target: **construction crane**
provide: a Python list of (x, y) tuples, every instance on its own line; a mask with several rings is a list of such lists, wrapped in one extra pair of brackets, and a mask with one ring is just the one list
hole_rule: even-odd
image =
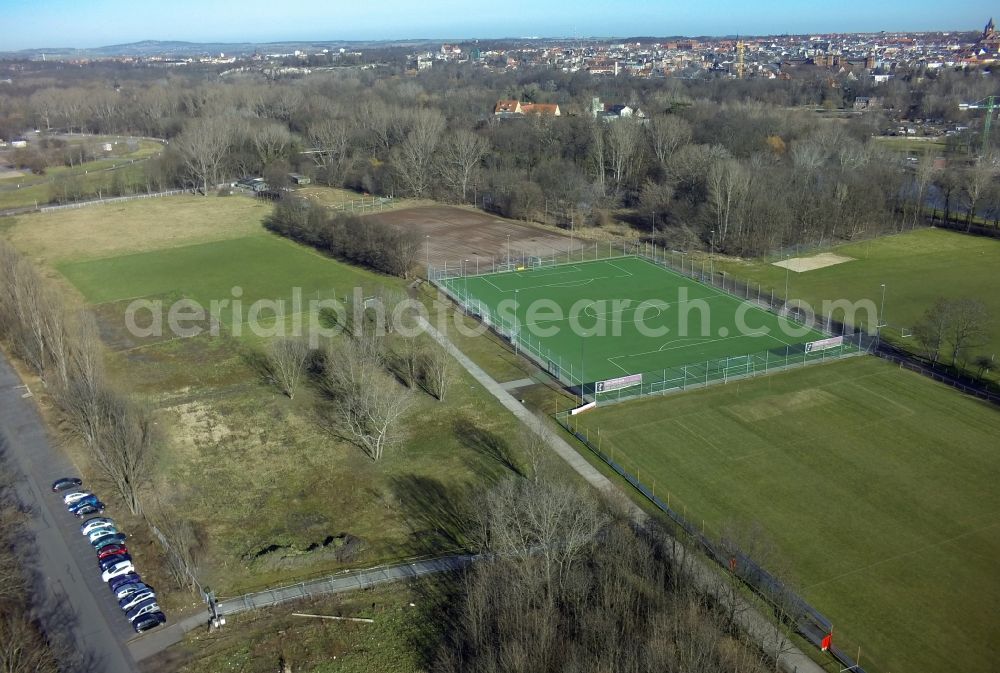
[(997, 96), (990, 96), (974, 103), (959, 103), (959, 110), (971, 110), (986, 109), (986, 114), (983, 135), (981, 152), (981, 156), (986, 156), (988, 150), (992, 124), (994, 115), (997, 105)]
[(745, 59), (745, 55), (746, 45), (742, 39), (738, 39), (736, 46), (736, 73), (738, 79), (744, 79), (746, 66)]

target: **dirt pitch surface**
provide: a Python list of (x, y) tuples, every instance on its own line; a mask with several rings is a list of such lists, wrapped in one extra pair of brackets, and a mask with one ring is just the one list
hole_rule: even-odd
[(473, 260), (478, 256), (486, 265), (490, 257), (501, 258), (508, 254), (508, 235), (510, 244), (510, 254), (515, 257), (524, 254), (534, 256), (550, 256), (554, 252), (565, 252), (580, 245), (570, 237), (527, 224), (472, 210), (446, 206), (412, 208), (370, 215), (366, 217), (417, 233), (422, 242), (419, 259), (421, 263), (426, 261), (429, 248), (430, 263), (435, 266), (444, 266), (446, 262), (456, 265), (465, 260)]
[(833, 266), (854, 260), (854, 258), (839, 255), (832, 253), (822, 253), (809, 257), (793, 258), (776, 262), (774, 262), (774, 266), (785, 268), (797, 273), (805, 272)]

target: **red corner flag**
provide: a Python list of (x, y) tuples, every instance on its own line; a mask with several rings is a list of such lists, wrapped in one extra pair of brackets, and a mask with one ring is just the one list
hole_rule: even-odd
[(822, 639), (821, 644), (821, 651), (825, 652), (829, 650), (832, 645), (832, 632), (827, 635)]

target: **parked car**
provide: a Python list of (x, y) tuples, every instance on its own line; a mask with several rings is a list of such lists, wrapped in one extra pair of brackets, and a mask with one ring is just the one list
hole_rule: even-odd
[(120, 585), (114, 592), (117, 599), (120, 600), (144, 591), (154, 591), (154, 588), (141, 582), (133, 582)]
[(67, 506), (68, 511), (75, 514), (78, 509), (88, 504), (93, 505), (101, 501), (93, 494), (89, 494), (84, 497), (76, 500), (68, 505)]
[(148, 599), (126, 612), (126, 617), (130, 622), (134, 622), (138, 618), (149, 613), (160, 611), (160, 609), (154, 597), (153, 599)]
[(111, 519), (107, 517), (94, 517), (84, 522), (81, 526), (81, 533), (84, 535), (88, 535), (93, 530), (98, 527), (102, 527), (108, 525), (113, 528), (115, 526), (115, 522)]
[(64, 504), (68, 506), (77, 501), (81, 499), (89, 496), (93, 496), (93, 494), (85, 491), (76, 491), (63, 496)]
[(141, 616), (131, 623), (136, 633), (142, 633), (159, 626), (167, 621), (165, 615), (160, 611), (155, 611)]
[(96, 541), (103, 537), (111, 535), (123, 535), (112, 526), (111, 527), (99, 528), (97, 530), (90, 532), (87, 536), (89, 542), (93, 545)]
[(102, 514), (105, 510), (105, 505), (101, 502), (90, 504), (86, 504), (75, 510), (74, 514), (79, 518), (83, 518), (95, 514)]
[(112, 555), (129, 553), (126, 545), (116, 544), (108, 544), (97, 552), (98, 560), (102, 560)]
[(131, 561), (124, 561), (107, 568), (102, 574), (102, 581), (107, 583), (116, 578), (134, 572), (135, 569)]
[(124, 534), (119, 532), (113, 533), (102, 532), (99, 538), (94, 539), (92, 536), (89, 541), (96, 551), (100, 551), (105, 546), (111, 544), (121, 544), (126, 540), (127, 536)]
[(54, 481), (51, 488), (53, 492), (60, 492), (76, 488), (82, 486), (82, 480), (74, 477), (64, 477)]
[(133, 572), (115, 578), (108, 582), (109, 587), (112, 592), (116, 592), (122, 587), (128, 584), (141, 583), (141, 578), (137, 573)]
[(119, 600), (119, 606), (123, 611), (127, 612), (142, 603), (150, 599), (155, 599), (155, 593), (151, 591), (148, 590), (140, 592)]
[(124, 562), (131, 562), (132, 560), (131, 556), (127, 554), (118, 554), (99, 561), (98, 564), (101, 570), (104, 571)]
[(102, 523), (93, 525), (83, 533), (88, 539), (92, 539), (96, 535), (105, 535), (118, 533), (115, 523), (105, 522)]

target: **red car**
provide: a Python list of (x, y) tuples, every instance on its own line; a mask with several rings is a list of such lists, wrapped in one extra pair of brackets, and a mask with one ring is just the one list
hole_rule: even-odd
[(98, 556), (99, 561), (113, 555), (128, 553), (127, 546), (116, 544), (112, 544), (104, 547), (99, 551)]

